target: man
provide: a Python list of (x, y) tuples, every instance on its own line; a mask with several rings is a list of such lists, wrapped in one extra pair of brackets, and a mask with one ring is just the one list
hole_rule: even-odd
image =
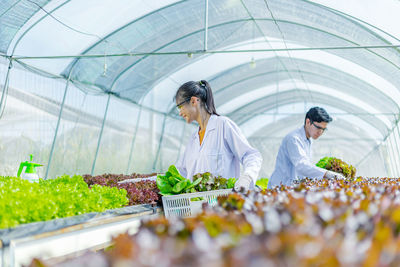
[(288, 134), (283, 140), (278, 153), (274, 172), (273, 172), (269, 181), (268, 188), (272, 188), (281, 184), (286, 185), (290, 185), (297, 179), (309, 178), (318, 179), (326, 178), (331, 179), (335, 178), (340, 179), (344, 179), (344, 176), (338, 173), (326, 170), (318, 167), (311, 163), (312, 153), (311, 149), (312, 143), (311, 139), (318, 139), (324, 132), (327, 128), (328, 123), (332, 121), (332, 119), (324, 109), (320, 107), (313, 107), (307, 112), (304, 125)]

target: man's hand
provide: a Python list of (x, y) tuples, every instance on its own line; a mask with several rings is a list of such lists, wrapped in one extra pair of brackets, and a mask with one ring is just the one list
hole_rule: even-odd
[(331, 171), (327, 171), (324, 176), (324, 178), (331, 179), (335, 179), (342, 180), (346, 179), (342, 174)]
[(252, 181), (253, 181), (251, 177), (250, 176), (246, 174), (242, 174), (236, 182), (234, 186), (234, 190), (238, 192), (241, 192), (243, 189), (246, 193), (249, 189)]

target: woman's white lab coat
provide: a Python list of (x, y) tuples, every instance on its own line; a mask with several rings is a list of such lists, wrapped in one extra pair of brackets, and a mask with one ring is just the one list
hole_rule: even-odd
[(239, 178), (240, 174), (240, 163), (243, 163), (243, 172), (251, 177), (255, 183), (258, 177), (262, 162), (261, 153), (250, 145), (238, 126), (228, 118), (223, 116), (211, 115), (207, 125), (205, 134), (201, 146), (199, 139), (198, 130), (190, 138), (183, 155), (179, 160), (176, 165), (181, 174), (188, 179), (192, 179), (193, 175), (200, 173), (209, 172), (217, 176), (219, 175), (225, 178), (230, 178), (232, 177)]

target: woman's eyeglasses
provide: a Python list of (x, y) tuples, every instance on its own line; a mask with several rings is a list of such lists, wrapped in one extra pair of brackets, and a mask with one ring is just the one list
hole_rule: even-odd
[(178, 109), (179, 110), (182, 108), (183, 104), (184, 104), (189, 101), (190, 101), (191, 98), (187, 98), (187, 99), (183, 101), (176, 105), (176, 106)]

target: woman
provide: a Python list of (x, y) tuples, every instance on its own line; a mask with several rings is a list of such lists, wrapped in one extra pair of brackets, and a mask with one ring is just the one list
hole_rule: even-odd
[[(193, 175), (200, 173), (209, 172), (216, 176), (219, 175), (226, 178), (239, 177), (234, 187), (236, 191), (242, 190), (242, 187), (246, 191), (253, 188), (261, 167), (262, 159), (261, 154), (249, 144), (238, 126), (228, 118), (217, 114), (211, 89), (207, 81), (203, 80), (199, 82), (191, 81), (187, 82), (180, 87), (176, 93), (175, 97), (176, 105), (179, 110), (179, 115), (183, 117), (188, 124), (195, 121), (199, 124), (199, 128), (191, 137), (183, 155), (176, 165), (182, 176), (192, 179)], [(240, 162), (243, 166), (243, 173), (240, 175)]]

